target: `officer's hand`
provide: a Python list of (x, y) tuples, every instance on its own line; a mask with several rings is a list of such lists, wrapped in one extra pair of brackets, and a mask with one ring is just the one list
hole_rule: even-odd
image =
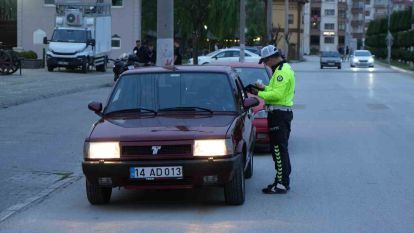
[(255, 85), (256, 86), (258, 90), (264, 90), (265, 89), (265, 85), (264, 85), (261, 83), (256, 82)]
[(250, 88), (249, 91), (251, 94), (256, 95), (257, 95), (259, 90), (255, 88)]

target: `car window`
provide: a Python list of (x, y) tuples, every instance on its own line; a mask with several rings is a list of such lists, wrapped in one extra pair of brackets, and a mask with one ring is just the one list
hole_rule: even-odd
[(355, 56), (372, 56), (370, 52), (368, 51), (355, 51)]
[(242, 67), (239, 67), (235, 68), (236, 71), (239, 75), (243, 85), (246, 86), (249, 84), (255, 83), (257, 80), (261, 80), (264, 85), (268, 85), (269, 83), (269, 75), (264, 67), (262, 68), (254, 68)]
[(328, 51), (326, 52), (322, 52), (321, 56), (324, 57), (340, 57), (340, 54), (337, 52), (332, 51)]
[(236, 111), (235, 101), (230, 83), (226, 74), (218, 73), (194, 72), (179, 72), (175, 73), (130, 74), (122, 77), (117, 84), (105, 110), (106, 113), (126, 109), (143, 108), (155, 110), (167, 108), (186, 107), (195, 107), (206, 108), (215, 111)]
[(217, 54), (216, 57), (219, 58), (227, 57), (226, 54), (226, 52), (221, 52)]

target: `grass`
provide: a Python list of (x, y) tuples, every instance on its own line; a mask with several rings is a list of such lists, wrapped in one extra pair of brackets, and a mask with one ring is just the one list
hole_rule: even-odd
[[(414, 67), (410, 66), (409, 64), (403, 63), (397, 61), (391, 60), (391, 65), (400, 68), (410, 71), (414, 71)], [(378, 59), (378, 58), (375, 60), (383, 64), (388, 65), (387, 61), (383, 59)]]

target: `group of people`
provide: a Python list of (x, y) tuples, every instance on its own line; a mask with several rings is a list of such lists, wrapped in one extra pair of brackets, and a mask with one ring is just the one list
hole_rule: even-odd
[[(156, 63), (156, 49), (155, 49), (153, 44), (148, 44), (146, 41), (136, 40), (136, 45), (133, 49), (133, 53), (136, 57), (138, 62), (143, 64), (146, 65), (155, 65)], [(174, 65), (181, 65), (182, 63), (182, 58), (180, 45), (178, 41), (174, 41)]]
[(347, 45), (345, 49), (345, 51), (343, 47), (339, 47), (338, 50), (339, 53), (344, 61), (347, 61), (349, 58), (351, 51)]

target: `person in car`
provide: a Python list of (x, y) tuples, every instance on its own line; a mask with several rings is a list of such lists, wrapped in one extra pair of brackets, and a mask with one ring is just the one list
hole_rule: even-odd
[(258, 83), (256, 85), (257, 89), (253, 88), (249, 91), (253, 94), (264, 99), (268, 113), (268, 125), (271, 149), (276, 171), (276, 176), (273, 183), (269, 185), (262, 190), (264, 194), (285, 194), (290, 188), (290, 179), (291, 167), (288, 149), (288, 142), (291, 130), (291, 122), (293, 118), (292, 108), (295, 91), (295, 75), (290, 65), (285, 61), (283, 53), (277, 48), (272, 45), (269, 45), (261, 49), (261, 58), (259, 63), (263, 63), (272, 69), (273, 74), (268, 86)]

